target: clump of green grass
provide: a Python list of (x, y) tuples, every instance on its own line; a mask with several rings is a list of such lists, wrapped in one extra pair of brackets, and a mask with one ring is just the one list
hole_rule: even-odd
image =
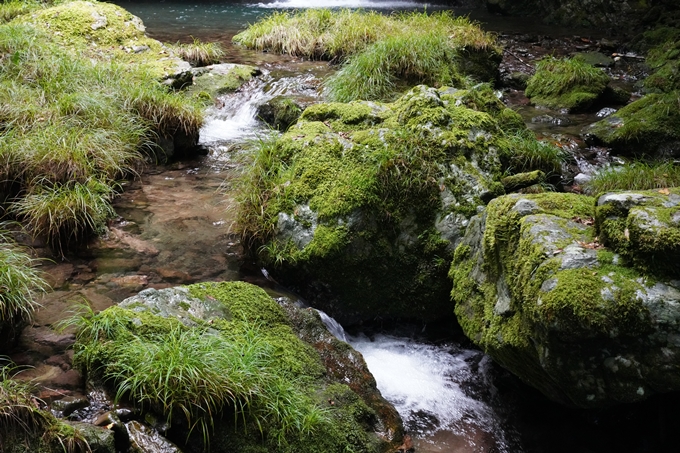
[(6, 1), (0, 2), (0, 24), (8, 22), (17, 17), (41, 7), (42, 5), (40, 2), (31, 0), (8, 0)]
[(39, 306), (34, 298), (48, 286), (35, 266), (35, 261), (25, 251), (15, 244), (6, 230), (0, 228), (0, 289), (0, 334), (9, 334), (10, 338), (18, 327), (30, 320), (35, 309)]
[(214, 420), (231, 410), (237, 419), (254, 421), (261, 431), (276, 433), (276, 442), (281, 446), (292, 436), (306, 436), (328, 421), (323, 409), (318, 406), (293, 383), (282, 367), (265, 326), (244, 320), (238, 320), (223, 328), (218, 322), (209, 329), (198, 327), (188, 327), (175, 320), (115, 307), (95, 315), (89, 309), (67, 322), (77, 327), (77, 337), (75, 362), (87, 372), (102, 379), (114, 387), (117, 401), (127, 400), (141, 408), (166, 416), (169, 423), (177, 422), (199, 432), (207, 445), (212, 434)]
[(422, 83), (438, 86), (448, 85), (463, 86), (465, 75), (484, 82), (494, 80), (500, 58), (500, 50), (493, 36), (485, 32), (475, 23), (464, 17), (456, 17), (448, 12), (431, 14), (421, 13), (406, 13), (387, 16), (372, 12), (341, 10), (312, 9), (296, 13), (276, 13), (260, 21), (234, 37), (234, 41), (250, 48), (338, 62), (349, 62), (327, 83), (331, 99), (343, 102), (356, 99), (374, 100), (391, 98), (405, 86)]
[(115, 188), (111, 183), (91, 178), (83, 183), (75, 182), (60, 184), (52, 184), (46, 180), (32, 185), (31, 191), (20, 198), (11, 205), (11, 212), (20, 218), (25, 220), (29, 228), (37, 235), (45, 238), (55, 246), (59, 246), (82, 239), (89, 233), (99, 233), (103, 231), (107, 220), (116, 215), (110, 203), (115, 194)]
[(211, 42), (203, 42), (196, 38), (194, 38), (192, 43), (182, 43), (178, 42), (170, 47), (175, 53), (179, 57), (187, 61), (193, 66), (205, 66), (218, 63), (225, 54), (224, 51), (219, 43)]
[(28, 382), (15, 379), (20, 369), (8, 361), (0, 359), (0, 430), (3, 434), (0, 438), (0, 450), (4, 452), (6, 447), (9, 452), (14, 445), (20, 443), (25, 445), (26, 451), (62, 451), (66, 453), (82, 453), (91, 451), (90, 447), (80, 431), (69, 425), (57, 419), (50, 413), (38, 408), (38, 401), (32, 394), (32, 385)]
[(609, 83), (609, 77), (601, 70), (589, 64), (578, 58), (572, 58), (560, 59), (550, 56), (538, 62), (536, 68), (536, 73), (527, 81), (526, 95), (536, 104), (556, 109), (568, 109), (573, 112), (586, 110), (595, 103), (598, 98), (603, 94)]
[(528, 136), (525, 134), (517, 134), (506, 139), (505, 146), (502, 148), (506, 154), (503, 158), (507, 161), (506, 165), (509, 171), (513, 173), (518, 173), (529, 172), (535, 170), (541, 170), (548, 175), (556, 175), (561, 174), (562, 166), (568, 158), (568, 153), (561, 148), (546, 142), (537, 140), (532, 136)]
[(680, 166), (672, 162), (651, 163), (639, 162), (635, 162), (621, 166), (611, 166), (605, 167), (594, 174), (592, 179), (586, 184), (584, 188), (587, 193), (593, 195), (610, 191), (623, 190), (642, 190), (659, 189), (680, 186)]
[[(159, 138), (186, 137), (190, 141), (195, 138), (202, 123), (201, 105), (198, 100), (174, 93), (158, 82), (158, 68), (143, 61), (130, 62), (113, 55), (88, 55), (78, 39), (61, 46), (37, 26), (21, 19), (0, 26), (0, 165), (0, 179), (9, 202), (8, 211), (25, 221), (35, 235), (42, 236), (61, 250), (75, 240), (80, 240), (103, 229), (106, 219), (114, 214), (110, 203), (118, 187), (117, 180), (136, 174), (146, 159), (155, 159), (160, 151)], [(91, 21), (90, 13), (78, 13), (77, 8), (96, 8), (100, 4), (77, 2), (73, 14), (85, 14), (85, 21)], [(59, 6), (62, 13), (69, 4)], [(104, 9), (116, 8), (108, 4)]]

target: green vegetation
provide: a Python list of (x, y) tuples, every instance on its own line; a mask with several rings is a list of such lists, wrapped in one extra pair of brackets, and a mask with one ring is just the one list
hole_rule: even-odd
[(172, 46), (172, 48), (179, 57), (189, 62), (194, 66), (204, 66), (219, 63), (221, 58), (225, 55), (224, 51), (218, 43), (208, 42), (203, 42), (196, 38), (194, 38), (193, 43), (178, 43)]
[(665, 93), (680, 89), (680, 31), (676, 28), (664, 27), (660, 27), (644, 32), (640, 43), (641, 47), (648, 51), (646, 65), (649, 67), (650, 73), (647, 78), (643, 80), (642, 85), (646, 92), (657, 93)]
[(84, 453), (90, 451), (89, 445), (79, 430), (57, 419), (50, 412), (37, 408), (37, 401), (32, 395), (32, 387), (29, 383), (15, 379), (20, 370), (11, 363), (0, 363), (0, 433), (0, 450), (9, 453), (32, 451), (74, 453)]
[[(609, 250), (603, 249), (597, 238), (598, 233), (592, 224), (595, 200), (583, 195), (551, 193), (536, 195), (509, 195), (492, 200), (487, 207), (485, 218), (472, 221), (464, 241), (456, 250), (449, 274), (453, 281), (451, 296), (456, 304), (455, 312), (466, 335), (505, 367), (553, 399), (569, 405), (585, 407), (606, 404), (601, 401), (632, 401), (640, 399), (636, 385), (617, 386), (620, 382), (635, 383), (641, 378), (636, 374), (612, 376), (605, 370), (586, 364), (595, 352), (607, 348), (612, 355), (622, 348), (621, 343), (635, 340), (651, 330), (651, 320), (640, 295), (648, 283), (646, 275), (626, 265)], [(597, 379), (607, 380), (606, 375), (616, 379), (616, 384), (598, 390)], [(594, 377), (591, 384), (581, 380), (585, 374)]]
[[(169, 69), (167, 61), (157, 57), (162, 45), (145, 37), (130, 14), (114, 5), (91, 2), (68, 2), (52, 8), (38, 8), (34, 14), (19, 16), (0, 28), (0, 174), (3, 183), (0, 189), (7, 204), (7, 209), (55, 246), (62, 247), (102, 229), (112, 212), (110, 202), (117, 188), (116, 179), (134, 174), (144, 159), (163, 153), (155, 143), (159, 137), (195, 137), (202, 121), (199, 104), (193, 100), (168, 91), (157, 79)], [(128, 52), (121, 49), (134, 43), (156, 49), (140, 53)], [(101, 25), (93, 29), (95, 20)]]
[(615, 152), (627, 154), (664, 157), (666, 147), (680, 140), (680, 91), (674, 91), (666, 94), (650, 94), (622, 108), (612, 115), (588, 127), (586, 133), (595, 138), (596, 141), (614, 149)]
[(298, 13), (276, 13), (260, 21), (234, 37), (234, 41), (250, 48), (347, 63), (344, 67), (327, 82), (328, 92), (332, 100), (343, 102), (359, 99), (370, 100), (390, 100), (407, 87), (422, 83), (435, 86), (465, 86), (467, 76), (486, 83), (495, 80), (501, 52), (493, 36), (482, 31), (477, 24), (464, 17), (456, 17), (448, 12), (431, 14), (421, 13), (408, 13), (386, 16), (373, 12), (343, 10), (309, 9)]
[(559, 168), (562, 152), (547, 145), (529, 145), (532, 139), (518, 115), (505, 107), (487, 84), (468, 90), (416, 87), (394, 103), (355, 102), (318, 104), (308, 107), (298, 121), (285, 135), (260, 142), (238, 190), (239, 224), (247, 248), (282, 281), (305, 288), (304, 281), (322, 281), (342, 302), (341, 314), (353, 320), (362, 316), (433, 317), (450, 308), (444, 276), (451, 258), (450, 244), (465, 227), (441, 227), (443, 217), (452, 223), (469, 218), (490, 199), (504, 192), (500, 179), (508, 174), (528, 172), (545, 167), (549, 172)]
[[(87, 309), (66, 323), (77, 327), (75, 363), (89, 375), (113, 388), (117, 400), (129, 401), (141, 410), (165, 417), (172, 426), (170, 434), (179, 442), (189, 442), (189, 438), (220, 448), (225, 441), (231, 443), (229, 451), (251, 451), (243, 445), (279, 451), (314, 452), (318, 451), (341, 452), (348, 446), (362, 452), (370, 443), (360, 431), (364, 430), (350, 413), (340, 407), (330, 407), (325, 397), (324, 368), (317, 353), (295, 335), (282, 308), (261, 289), (243, 282), (201, 283), (188, 287), (187, 297), (199, 299), (212, 313), (204, 318), (193, 317), (190, 303), (177, 305), (184, 315), (173, 317), (138, 302), (110, 308), (96, 315)], [(346, 435), (357, 432), (356, 441), (347, 442)], [(317, 445), (325, 445), (328, 450), (319, 450)]]
[(526, 94), (534, 104), (546, 106), (555, 109), (561, 109), (565, 108), (572, 112), (584, 111), (590, 107), (604, 94), (610, 79), (603, 71), (588, 64), (577, 58), (558, 59), (550, 56), (543, 59), (537, 63), (536, 72), (527, 82)]
[(35, 262), (25, 251), (15, 244), (6, 230), (0, 228), (0, 340), (3, 345), (9, 345), (11, 341), (20, 328), (31, 319), (33, 312), (38, 305), (34, 299), (47, 285), (35, 267)]
[(655, 163), (635, 162), (621, 166), (611, 166), (603, 168), (593, 175), (593, 178), (585, 185), (584, 189), (590, 194), (594, 195), (606, 192), (621, 190), (636, 190), (659, 189), (680, 186), (680, 166), (672, 162)]

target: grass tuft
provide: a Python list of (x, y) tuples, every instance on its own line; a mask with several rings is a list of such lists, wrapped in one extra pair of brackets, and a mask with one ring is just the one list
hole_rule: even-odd
[(194, 38), (192, 43), (177, 43), (174, 45), (170, 46), (177, 56), (187, 61), (193, 66), (204, 66), (219, 63), (221, 59), (225, 55), (224, 51), (219, 43), (209, 42), (203, 42), (196, 38)]
[(577, 58), (560, 59), (550, 56), (538, 62), (536, 66), (536, 72), (528, 81), (525, 93), (535, 104), (542, 105), (555, 109), (567, 108), (571, 111), (582, 111), (588, 109), (603, 93), (609, 82), (609, 77), (601, 70)]
[(347, 62), (340, 72), (330, 79), (327, 86), (331, 100), (343, 102), (357, 99), (376, 100), (391, 99), (406, 86), (421, 83), (437, 86), (449, 85), (462, 87), (466, 75), (481, 81), (491, 81), (496, 78), (497, 66), (500, 61), (500, 50), (493, 36), (485, 32), (475, 23), (464, 17), (456, 17), (449, 12), (427, 13), (405, 13), (386, 16), (375, 12), (344, 10), (310, 9), (297, 13), (280, 12), (263, 19), (234, 37), (234, 41), (249, 48), (337, 62)]
[[(35, 235), (42, 236), (61, 249), (72, 241), (84, 239), (90, 234), (101, 231), (107, 218), (114, 214), (110, 204), (120, 178), (135, 174), (145, 160), (155, 158), (159, 138), (187, 137), (186, 143), (197, 137), (202, 121), (200, 102), (173, 92), (158, 82), (158, 69), (141, 61), (131, 64), (114, 56), (97, 61), (85, 56), (75, 40), (69, 45), (59, 45), (36, 25), (18, 19), (0, 26), (0, 166), (0, 179), (9, 202), (8, 211), (25, 220)], [(77, 7), (93, 8), (100, 4), (77, 2)], [(59, 6), (62, 12), (68, 5)]]
[(672, 162), (655, 163), (635, 162), (621, 166), (608, 166), (598, 171), (588, 183), (584, 187), (586, 193), (593, 195), (610, 191), (625, 190), (646, 190), (667, 188), (680, 186), (680, 166)]
[(7, 327), (9, 331), (13, 331), (15, 327), (31, 320), (33, 312), (39, 305), (35, 300), (36, 296), (48, 286), (35, 267), (35, 261), (24, 250), (17, 246), (5, 230), (0, 230), (0, 289), (0, 331), (4, 330), (3, 325)]

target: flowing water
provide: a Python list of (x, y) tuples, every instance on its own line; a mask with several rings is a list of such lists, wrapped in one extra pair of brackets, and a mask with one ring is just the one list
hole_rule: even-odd
[[(268, 283), (258, 272), (244, 271), (239, 240), (230, 230), (234, 220), (233, 201), (227, 187), (242, 165), (240, 154), (245, 144), (270, 132), (256, 119), (256, 107), (279, 94), (291, 95), (305, 105), (320, 100), (322, 79), (334, 70), (327, 64), (244, 50), (231, 45), (232, 35), (272, 10), (314, 6), (375, 8), (386, 12), (405, 9), (432, 10), (444, 7), (412, 1), (334, 0), (321, 3), (302, 0), (266, 2), (222, 1), (121, 1), (115, 2), (142, 18), (150, 35), (167, 42), (191, 41), (192, 37), (222, 42), (228, 51), (225, 61), (258, 65), (263, 74), (232, 95), (222, 96), (210, 110), (199, 140), (209, 149), (208, 155), (192, 161), (147, 169), (139, 179), (130, 183), (115, 205), (120, 218), (111, 225), (109, 236), (92, 245), (75, 260), (45, 264), (57, 291), (49, 295), (51, 309), (38, 314), (34, 328), (50, 324), (76, 295), (86, 296), (100, 310), (147, 287), (162, 287), (193, 282), (243, 279), (264, 285)], [(492, 363), (490, 359), (461, 339), (434, 342), (400, 328), (389, 334), (349, 335), (331, 318), (323, 317), (332, 333), (361, 351), (384, 396), (393, 403), (402, 416), (418, 452), (508, 452), (611, 451), (607, 449), (588, 450), (584, 445), (616, 445), (609, 434), (600, 433), (596, 423), (578, 421), (581, 416), (553, 405)], [(516, 26), (472, 10), (486, 22), (496, 24), (495, 30)]]

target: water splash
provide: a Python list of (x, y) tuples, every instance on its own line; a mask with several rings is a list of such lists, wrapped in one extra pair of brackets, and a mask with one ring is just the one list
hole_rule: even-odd
[(320, 316), (322, 321), (333, 336), (342, 341), (349, 343), (349, 340), (345, 331), (341, 324), (321, 310), (317, 310)]
[[(438, 449), (445, 444), (459, 452), (488, 451), (492, 447), (501, 452), (509, 452), (508, 441), (501, 427), (501, 420), (492, 407), (465, 387), (489, 386), (483, 364), (486, 359), (481, 352), (460, 347), (456, 345), (438, 346), (420, 343), (410, 339), (378, 334), (372, 340), (362, 335), (350, 339), (350, 344), (362, 354), (383, 396), (393, 404), (404, 420), (407, 428), (421, 439), (420, 451), (449, 451)], [(434, 450), (428, 449), (427, 444), (439, 446)]]

